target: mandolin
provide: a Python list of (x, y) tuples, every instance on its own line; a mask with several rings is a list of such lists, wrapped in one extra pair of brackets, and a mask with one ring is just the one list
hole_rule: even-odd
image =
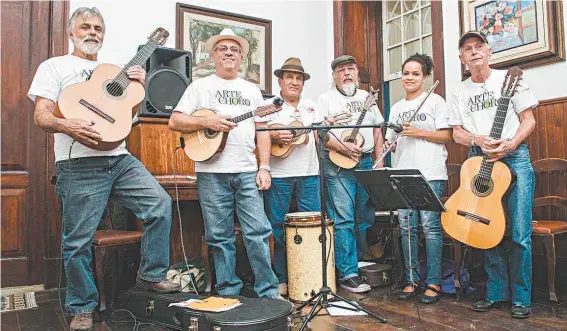
[[(281, 127), (283, 128), (292, 127), (296, 127), (299, 129), (289, 128), (293, 136), (292, 141), (287, 144), (273, 142), (271, 148), (271, 155), (280, 158), (285, 158), (290, 155), (294, 148), (309, 143), (309, 135), (306, 134), (312, 131), (309, 129), (301, 129), (303, 126), (302, 122), (296, 120), (287, 126), (278, 123), (274, 123), (268, 127), (273, 128)], [(331, 116), (331, 120), (312, 124), (331, 125), (348, 123), (352, 117), (352, 113), (342, 112)]]
[(99, 132), (102, 138), (97, 145), (83, 144), (90, 148), (103, 151), (115, 149), (121, 144), (131, 131), (132, 124), (133, 110), (145, 98), (145, 90), (143, 85), (137, 81), (133, 81), (129, 79), (126, 72), (132, 66), (143, 66), (147, 60), (157, 47), (164, 44), (169, 34), (164, 28), (157, 28), (149, 37), (147, 43), (141, 48), (133, 59), (123, 68), (110, 64), (101, 64), (96, 67), (87, 81), (71, 85), (64, 89), (61, 93), (54, 110), (54, 115), (64, 119), (77, 118), (82, 119), (88, 122), (94, 122), (92, 128)]
[[(502, 162), (488, 162), (488, 155), (470, 157), (462, 165), (460, 175), (460, 187), (445, 203), (446, 212), (442, 213), (441, 220), (444, 230), (453, 238), (472, 247), (483, 249), (489, 249), (499, 244), (504, 235), (506, 226), (505, 213), (502, 199), (512, 182), (512, 174), (508, 167)], [(501, 96), (498, 101), (497, 111), (491, 128), (490, 137), (494, 139), (500, 139), (510, 101), (522, 76), (522, 72), (517, 66), (509, 69), (503, 84)]]
[[(209, 129), (201, 129), (181, 136), (185, 145), (184, 150), (186, 154), (191, 160), (201, 162), (209, 160), (215, 155), (223, 151), (228, 137), (229, 132), (222, 132)], [(281, 110), (284, 100), (278, 97), (274, 99), (272, 104), (263, 106), (239, 116), (228, 120), (234, 123), (237, 123), (255, 116), (263, 117)], [(211, 116), (217, 114), (213, 111), (208, 109), (201, 109), (192, 113), (191, 116)]]
[[(329, 157), (332, 162), (341, 168), (350, 169), (354, 168), (359, 162), (359, 161), (346, 156), (334, 150), (329, 150)], [(341, 134), (340, 141), (353, 143), (360, 147), (364, 144), (364, 140), (363, 136), (359, 132), (359, 128), (355, 128), (353, 129), (347, 129)], [(376, 91), (371, 87), (370, 91), (367, 96), (360, 114), (358, 119), (355, 125), (361, 125), (368, 110), (374, 105), (376, 101), (375, 96), (378, 91)]]

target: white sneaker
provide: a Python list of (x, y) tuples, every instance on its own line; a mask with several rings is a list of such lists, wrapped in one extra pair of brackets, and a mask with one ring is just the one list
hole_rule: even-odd
[(288, 287), (287, 283), (280, 283), (278, 286), (278, 291), (281, 296), (287, 296), (288, 292)]

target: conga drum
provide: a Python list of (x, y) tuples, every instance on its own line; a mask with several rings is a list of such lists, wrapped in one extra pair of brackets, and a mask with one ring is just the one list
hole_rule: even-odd
[[(287, 258), (288, 280), (288, 290), (289, 300), (293, 302), (300, 303), (305, 302), (320, 290), (322, 286), (321, 235), (321, 214), (318, 212), (298, 212), (286, 214), (286, 221), (284, 225)], [(326, 226), (327, 230), (326, 234), (327, 238), (326, 247), (327, 257), (327, 284), (334, 293), (336, 289), (334, 247), (334, 228), (332, 220), (326, 220)]]

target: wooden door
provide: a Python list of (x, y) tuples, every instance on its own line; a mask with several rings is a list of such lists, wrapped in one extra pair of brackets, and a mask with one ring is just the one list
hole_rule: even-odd
[[(49, 162), (51, 150), (50, 136), (33, 124), (33, 103), (27, 97), (27, 92), (38, 65), (44, 60), (53, 55), (60, 55), (66, 47), (61, 48), (53, 43), (55, 34), (61, 39), (65, 30), (60, 28), (63, 21), (67, 20), (68, 6), (61, 2), (14, 1), (1, 3), (1, 97), (1, 247), (2, 287), (40, 284), (44, 282), (43, 262), (45, 255), (46, 230), (49, 220), (47, 216), (47, 202), (54, 190), (48, 186), (48, 174), (53, 167)], [(53, 30), (54, 25), (60, 30)]]

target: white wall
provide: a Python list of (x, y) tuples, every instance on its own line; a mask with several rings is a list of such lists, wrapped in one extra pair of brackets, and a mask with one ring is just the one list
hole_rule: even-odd
[[(460, 36), (459, 19), (459, 10), (458, 1), (450, 0), (443, 0), (443, 24), (445, 73), (446, 85), (446, 90), (448, 94), (461, 79), (458, 46), (458, 40)], [(525, 69), (523, 77), (526, 82), (539, 100), (544, 100), (567, 96), (567, 85), (564, 78), (567, 77), (567, 62), (559, 62), (554, 64), (533, 68)], [(567, 0), (563, 0), (564, 30), (567, 33)]]
[(279, 94), (277, 79), (273, 75), (273, 70), (278, 69), (289, 56), (299, 57), (306, 71), (311, 74), (311, 79), (305, 83), (304, 95), (313, 99), (330, 87), (332, 77), (330, 66), (334, 54), (333, 33), (333, 6), (331, 1), (300, 1), (238, 0), (234, 1), (224, 0), (211, 1), (207, 0), (179, 1), (175, 0), (144, 1), (124, 0), (70, 0), (71, 13), (80, 6), (97, 7), (105, 18), (106, 30), (104, 45), (99, 56), (99, 61), (123, 65), (135, 55), (138, 45), (145, 43), (148, 35), (160, 25), (171, 33), (165, 47), (175, 48), (176, 33), (176, 3), (181, 2), (193, 5), (271, 20), (272, 24), (272, 93)]

